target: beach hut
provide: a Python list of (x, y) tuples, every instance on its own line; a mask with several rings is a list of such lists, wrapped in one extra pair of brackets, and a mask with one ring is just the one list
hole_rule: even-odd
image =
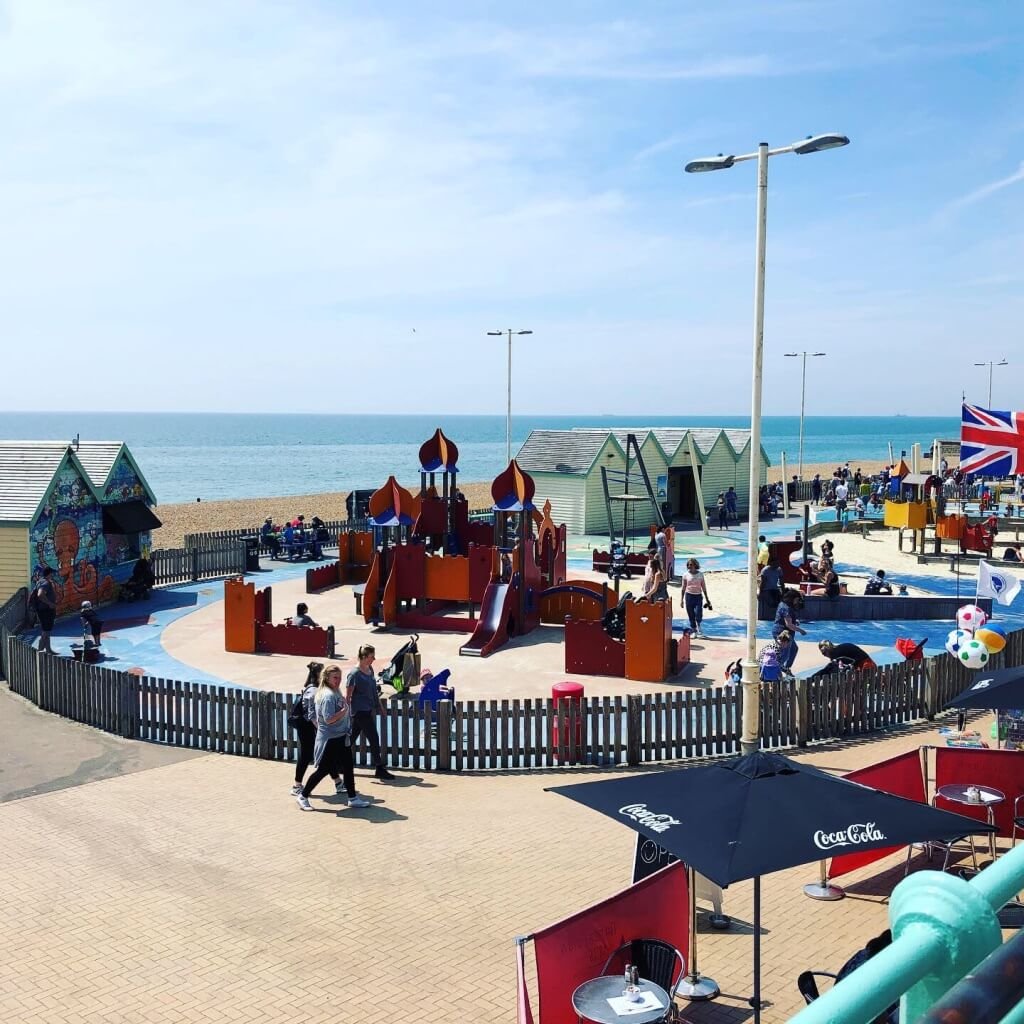
[[(534, 477), (538, 504), (550, 499), (552, 519), (566, 523), (569, 533), (598, 535), (608, 532), (608, 513), (604, 498), (601, 467), (614, 471), (608, 475), (610, 495), (624, 493), (627, 443), (630, 433), (634, 436), (656, 499), (672, 520), (699, 520), (700, 502), (713, 507), (720, 491), (735, 487), (740, 509), (746, 508), (748, 491), (750, 430), (700, 427), (646, 428), (582, 428), (532, 431), (515, 457), (519, 465)], [(630, 460), (630, 493), (646, 494), (646, 488), (634, 455)], [(650, 504), (634, 503), (635, 526), (641, 527), (654, 520)], [(623, 502), (611, 502), (616, 531), (622, 530)], [(760, 481), (765, 483), (770, 462), (762, 447)]]
[(0, 603), (22, 587), (35, 585), (47, 565), (53, 570), (58, 596), (58, 615), (77, 610), (84, 599), (99, 604), (116, 598), (118, 585), (129, 577), (138, 558), (149, 555), (152, 531), (161, 524), (150, 508), (157, 501), (126, 445), (122, 442), (71, 442), (46, 441), (0, 441)]

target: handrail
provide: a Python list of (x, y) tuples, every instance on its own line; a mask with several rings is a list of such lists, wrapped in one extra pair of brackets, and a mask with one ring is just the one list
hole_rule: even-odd
[(792, 1024), (869, 1024), (898, 998), (901, 1002), (900, 1017), (902, 1024), (916, 1024), (952, 987), (1002, 944), (997, 911), (1024, 887), (1024, 844), (1011, 850), (968, 882), (940, 871), (920, 871), (904, 879), (893, 891), (888, 911), (895, 940), (790, 1020)]

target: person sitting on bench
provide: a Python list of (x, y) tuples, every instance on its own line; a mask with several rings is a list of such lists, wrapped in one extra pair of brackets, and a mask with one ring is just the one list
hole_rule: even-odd
[(278, 530), (274, 525), (271, 517), (267, 517), (261, 529), (261, 542), (270, 549), (270, 554), (272, 559), (276, 559), (279, 554), (281, 545), (278, 535)]
[(318, 627), (318, 624), (308, 615), (308, 607), (306, 603), (301, 602), (297, 604), (295, 616), (292, 617), (291, 624), (297, 626), (301, 626)]
[(147, 598), (155, 583), (155, 577), (148, 558), (143, 557), (137, 560), (133, 568), (130, 578), (120, 587), (123, 596), (131, 600)]
[(892, 594), (892, 587), (886, 579), (886, 575), (884, 569), (878, 569), (874, 577), (869, 578), (865, 588), (865, 595), (873, 596), (888, 595)]

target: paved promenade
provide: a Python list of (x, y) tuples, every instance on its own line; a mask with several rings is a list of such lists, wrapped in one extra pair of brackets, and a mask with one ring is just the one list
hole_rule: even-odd
[[(611, 894), (629, 881), (634, 833), (543, 790), (546, 785), (609, 774), (597, 771), (435, 776), (404, 774), (392, 785), (359, 776), (360, 787), (376, 801), (370, 810), (345, 810), (325, 785), (312, 814), (301, 814), (289, 794), (289, 765), (203, 754), (0, 804), (0, 978), (0, 1021), (21, 1024), (97, 1024), (101, 1022), (379, 1022), (406, 1019), (429, 1022), (506, 1022), (515, 1018), (514, 939)], [(834, 969), (887, 923), (884, 898), (902, 874), (901, 857), (846, 880), (851, 896), (840, 903), (813, 903), (799, 892), (817, 868), (809, 866), (767, 877), (763, 886), (765, 1024), (786, 1020), (800, 1005), (794, 978), (804, 967)], [(702, 934), (701, 967), (720, 982), (725, 995), (714, 1003), (686, 1005), (686, 1015), (696, 1023), (747, 1021), (751, 979), (751, 887), (746, 882), (726, 890), (725, 910), (735, 918), (731, 932)], [(838, 744), (806, 755), (821, 767), (844, 771), (935, 740), (934, 726), (871, 743)], [(152, 749), (110, 738), (135, 751)]]

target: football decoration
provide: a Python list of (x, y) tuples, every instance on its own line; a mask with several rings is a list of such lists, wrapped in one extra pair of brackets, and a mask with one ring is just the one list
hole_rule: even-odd
[(991, 656), (986, 646), (980, 640), (972, 639), (962, 645), (957, 656), (959, 661), (968, 668), (975, 669), (981, 669), (986, 666)]
[(985, 611), (976, 605), (970, 604), (959, 607), (957, 614), (957, 626), (961, 629), (970, 630), (972, 633), (983, 626), (988, 621), (988, 617)]
[(945, 648), (947, 652), (955, 657), (959, 657), (960, 652), (963, 646), (972, 639), (972, 635), (970, 631), (961, 629), (955, 629), (948, 634), (945, 643)]
[(974, 638), (984, 644), (991, 654), (996, 654), (1003, 650), (1007, 643), (1007, 636), (1005, 630), (1000, 626), (993, 623), (987, 623), (974, 633)]

